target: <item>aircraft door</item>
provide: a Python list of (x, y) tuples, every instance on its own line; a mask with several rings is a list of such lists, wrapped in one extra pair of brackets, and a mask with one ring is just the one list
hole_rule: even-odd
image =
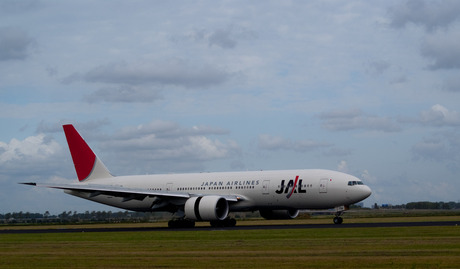
[(320, 193), (327, 193), (327, 187), (329, 179), (325, 178), (326, 179), (320, 179), (319, 192)]
[(269, 193), (269, 188), (270, 180), (265, 180), (263, 181), (262, 190), (262, 194), (264, 195), (268, 195)]
[(166, 186), (166, 191), (172, 191), (173, 189), (173, 183), (167, 183)]

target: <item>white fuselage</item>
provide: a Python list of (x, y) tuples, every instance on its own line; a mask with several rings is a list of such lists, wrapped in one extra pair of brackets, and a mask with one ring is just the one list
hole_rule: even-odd
[[(115, 187), (150, 190), (175, 193), (187, 193), (191, 196), (217, 195), (222, 196), (229, 195), (238, 197), (238, 202), (229, 204), (230, 211), (252, 211), (266, 208), (273, 209), (325, 209), (354, 204), (368, 197), (371, 193), (370, 188), (363, 184), (358, 178), (344, 173), (328, 170), (314, 169), (316, 170), (287, 170), (269, 171), (235, 172), (151, 175), (139, 176), (122, 176), (90, 180), (90, 184), (82, 182), (78, 184), (97, 185), (109, 185)], [(70, 194), (101, 203), (129, 210), (146, 211), (164, 210), (155, 197), (146, 197), (141, 200), (129, 199), (107, 195), (97, 195), (76, 191), (65, 191)], [(169, 198), (167, 203), (174, 204), (174, 198)], [(361, 184), (348, 184), (351, 182), (360, 182)]]

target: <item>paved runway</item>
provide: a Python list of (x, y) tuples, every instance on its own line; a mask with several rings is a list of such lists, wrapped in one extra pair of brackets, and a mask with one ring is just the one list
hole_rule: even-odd
[(309, 229), (332, 228), (366, 228), (389, 227), (411, 227), (434, 226), (460, 226), (460, 221), (439, 221), (437, 222), (401, 222), (379, 223), (351, 223), (349, 224), (345, 223), (340, 225), (330, 224), (310, 224), (276, 225), (259, 225), (249, 226), (251, 225), (221, 228), (206, 227), (184, 228), (176, 229), (165, 227), (138, 227), (132, 228), (128, 227), (124, 228), (79, 228), (57, 229), (32, 229), (0, 230), (0, 234), (20, 234), (43, 233), (69, 233), (92, 232), (134, 232), (157, 231), (204, 231), (227, 230), (250, 230), (273, 229)]

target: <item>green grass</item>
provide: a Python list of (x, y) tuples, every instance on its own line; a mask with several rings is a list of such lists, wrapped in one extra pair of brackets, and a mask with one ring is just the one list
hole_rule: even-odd
[(310, 229), (215, 231), (173, 231), (127, 232), (34, 234), (0, 234), (0, 268), (457, 268), (460, 263), (460, 226), (447, 227), (356, 228)]

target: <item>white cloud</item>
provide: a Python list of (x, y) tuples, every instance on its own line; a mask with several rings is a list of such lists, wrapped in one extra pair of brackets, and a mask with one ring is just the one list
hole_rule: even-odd
[(430, 110), (420, 112), (420, 123), (435, 126), (460, 126), (460, 113), (456, 111), (449, 110), (445, 107), (439, 104), (437, 104), (432, 106)]
[(40, 134), (36, 136), (32, 136), (25, 138), (22, 142), (16, 139), (12, 139), (9, 143), (1, 142), (0, 140), (0, 164), (4, 164), (11, 161), (18, 161), (26, 159), (39, 160), (47, 159), (49, 157), (55, 154), (61, 150), (60, 145), (55, 141), (47, 137), (43, 134)]
[(30, 178), (42, 178), (47, 177), (53, 174), (58, 174), (63, 173), (63, 151), (61, 146), (52, 138), (43, 134), (39, 134), (36, 136), (32, 136), (28, 137), (23, 140), (13, 139), (8, 143), (0, 142), (0, 173), (3, 179), (17, 181), (23, 181), (30, 180)]
[(346, 161), (343, 160), (339, 162), (337, 169), (338, 171), (346, 173), (348, 172), (348, 165)]
[[(176, 123), (163, 121), (154, 121), (149, 123), (136, 126), (129, 126), (122, 129), (112, 135), (104, 136), (102, 141), (98, 144), (101, 151), (107, 156), (115, 156), (110, 158), (114, 166), (118, 173), (126, 174), (141, 173), (151, 173), (152, 171), (175, 172), (182, 171), (187, 169), (194, 170), (200, 170), (204, 169), (204, 162), (213, 161), (220, 159), (231, 159), (238, 156), (241, 152), (240, 146), (234, 141), (230, 139), (223, 141), (219, 139), (213, 138), (213, 136), (227, 135), (228, 131), (217, 128), (204, 126), (183, 127)], [(163, 165), (169, 162), (168, 166)], [(136, 163), (135, 167), (131, 164)]]
[(367, 170), (363, 170), (361, 174), (361, 178), (365, 181), (366, 185), (368, 182), (370, 185), (378, 183), (377, 182), (377, 177), (370, 174), (371, 173)]

